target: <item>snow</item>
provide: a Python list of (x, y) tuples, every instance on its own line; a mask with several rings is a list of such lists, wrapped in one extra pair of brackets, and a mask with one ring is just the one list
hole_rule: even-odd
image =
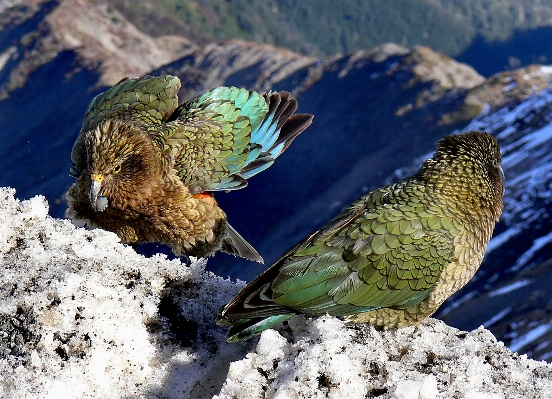
[(461, 296), (456, 300), (450, 302), (442, 313), (442, 315), (445, 315), (451, 311), (457, 308), (458, 308), (468, 301), (475, 297), (478, 293), (477, 291), (473, 290), (467, 292)]
[(540, 66), (540, 72), (544, 74), (551, 75), (552, 75), (552, 66), (550, 65), (544, 65)]
[(488, 320), (483, 323), (484, 327), (489, 327), (503, 318), (507, 315), (512, 311), (512, 308), (509, 306), (499, 312), (492, 317)]
[[(281, 344), (274, 345), (274, 351), (268, 353), (258, 347), (267, 347), (263, 340), (275, 341), (275, 331), (264, 332), (255, 351), (231, 365), (230, 372), (218, 399), (241, 398), (345, 398), (352, 399), (370, 397), (403, 398), (536, 398), (551, 387), (550, 366), (543, 362), (538, 363), (512, 353), (494, 338), (490, 332), (482, 328), (466, 333), (454, 329), (437, 320), (430, 319), (419, 327), (409, 327), (397, 330), (379, 331), (368, 325), (346, 326), (343, 322), (328, 316), (310, 320), (301, 316), (292, 320), (291, 327), (294, 332), (292, 337), (288, 331), (280, 332), (288, 341), (282, 349)], [(533, 375), (527, 371), (536, 366)], [(280, 361), (282, 352), (287, 355)]]
[(532, 283), (532, 280), (526, 279), (522, 279), (515, 281), (515, 282), (500, 288), (492, 291), (488, 293), (489, 298), (490, 297), (502, 295), (513, 291)]
[[(519, 235), (525, 226), (536, 218), (547, 217), (536, 213), (535, 204), (541, 202), (548, 203), (552, 197), (552, 152), (549, 147), (552, 140), (552, 114), (550, 107), (552, 100), (552, 87), (527, 98), (514, 106), (507, 106), (490, 113), (482, 113), (471, 122), (464, 130), (485, 130), (493, 133), (501, 144), (502, 164), (506, 178), (506, 190), (504, 198), (504, 210), (501, 220), (513, 227), (512, 234)], [(548, 74), (551, 67), (542, 67), (540, 72)], [(538, 207), (544, 209), (544, 204)]]
[(515, 227), (511, 227), (513, 228), (510, 228), (498, 235), (493, 237), (489, 242), (488, 246), (487, 247), (487, 254), (492, 251), (499, 247), (503, 244), (507, 242), (513, 237), (520, 233), (520, 229)]
[[(46, 398), (117, 397), (148, 397), (158, 394), (174, 396), (179, 392), (191, 392), (197, 383), (208, 384), (211, 366), (204, 361), (213, 355), (172, 341), (167, 319), (160, 314), (160, 304), (172, 282), (194, 281), (194, 286), (187, 289), (190, 295), (199, 288), (206, 292), (198, 305), (196, 298), (184, 300), (191, 311), (200, 307), (203, 315), (209, 311), (212, 320), (218, 306), (231, 297), (240, 286), (204, 272), (204, 261), (195, 261), (189, 268), (177, 260), (168, 261), (164, 256), (155, 256), (149, 259), (138, 255), (129, 247), (120, 244), (115, 234), (99, 230), (88, 231), (74, 226), (68, 221), (47, 217), (48, 207), (44, 198), (39, 196), (23, 202), (15, 200), (11, 189), (0, 189), (0, 248), (2, 268), (0, 314), (0, 397), (11, 398), (42, 397)], [(225, 345), (223, 328), (205, 333), (206, 326), (196, 326), (200, 316), (187, 320), (185, 311), (180, 322), (188, 322), (194, 341), (199, 334), (207, 335), (204, 344), (212, 352)], [(173, 370), (185, 370), (186, 379), (171, 377)], [(231, 350), (226, 355), (236, 356)]]
[(513, 82), (503, 87), (503, 89), (502, 89), (504, 92), (512, 90), (517, 87), (517, 82)]
[(430, 375), (423, 378), (422, 381), (409, 381), (411, 380), (400, 381), (397, 385), (393, 393), (397, 399), (430, 399), (437, 398), (438, 393), (436, 376)]
[(524, 161), (528, 153), (533, 155), (532, 156), (542, 155), (538, 153), (538, 149), (545, 144), (549, 143), (552, 138), (552, 125), (547, 125), (542, 128), (529, 133), (525, 135), (514, 143), (518, 150), (510, 152), (510, 148), (507, 146), (502, 150), (509, 154), (503, 157), (502, 164), (504, 168), (510, 168)]
[(531, 398), (552, 390), (552, 368), (548, 363), (535, 361), (511, 352), (488, 331), (482, 328), (464, 333), (431, 318), (419, 326), (385, 331), (366, 325), (351, 325), (330, 316), (315, 318), (297, 316), (275, 330), (268, 330), (248, 343), (230, 344), (225, 342), (225, 329), (213, 323), (218, 309), (242, 287), (243, 283), (226, 280), (204, 270), (205, 261), (192, 259), (190, 265), (158, 255), (146, 259), (118, 241), (116, 235), (100, 230), (88, 231), (47, 215), (48, 205), (41, 195), (25, 201), (16, 200), (12, 189), (0, 188), (0, 252), (1, 256), (0, 311), (0, 398), (220, 398), (417, 398)]
[(518, 259), (516, 263), (512, 268), (512, 270), (518, 270), (522, 267), (527, 265), (527, 264), (534, 256), (536, 252), (544, 247), (549, 244), (552, 240), (552, 231), (546, 235), (538, 238), (534, 240), (530, 248), (521, 255)]
[(550, 325), (540, 325), (528, 331), (528, 333), (521, 336), (512, 341), (509, 348), (513, 351), (518, 351), (526, 345), (536, 340), (542, 336), (550, 331)]

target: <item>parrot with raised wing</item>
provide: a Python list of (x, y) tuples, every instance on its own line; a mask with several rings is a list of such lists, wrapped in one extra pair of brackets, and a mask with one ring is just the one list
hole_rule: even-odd
[(213, 196), (213, 192), (241, 189), (247, 185), (247, 179), (268, 168), (312, 122), (312, 114), (295, 114), (298, 101), (287, 92), (272, 92), (263, 94), (235, 87), (217, 87), (179, 105), (177, 93), (181, 82), (176, 76), (162, 75), (123, 80), (92, 100), (85, 114), (81, 128), (73, 148), (71, 174), (78, 179), (67, 192), (68, 208), (65, 215), (77, 224), (84, 224), (91, 228), (99, 227), (116, 233), (123, 242), (131, 244), (154, 242), (170, 245), (176, 255), (207, 257), (220, 250), (262, 263), (262, 258), (253, 247), (228, 224), (226, 215)]

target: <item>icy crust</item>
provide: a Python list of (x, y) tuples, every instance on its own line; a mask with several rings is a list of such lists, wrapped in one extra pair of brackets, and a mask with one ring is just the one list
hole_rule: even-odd
[(329, 316), (316, 319), (307, 319), (301, 316), (292, 319), (293, 338), (284, 338), (288, 333), (268, 330), (263, 333), (255, 350), (244, 359), (231, 364), (227, 379), (218, 399), (242, 398), (348, 398), (390, 398), (413, 399), (452, 398), (488, 399), (511, 398), (546, 398), (552, 391), (552, 369), (548, 363), (535, 361), (511, 352), (488, 331), (481, 327), (469, 333), (452, 328), (437, 319), (429, 319), (420, 326), (388, 331), (379, 331), (368, 325), (346, 326), (343, 322)]
[[(204, 261), (195, 261), (189, 267), (176, 260), (169, 261), (161, 256), (146, 258), (120, 243), (116, 235), (105, 231), (76, 228), (68, 221), (49, 218), (47, 201), (40, 196), (21, 202), (14, 198), (14, 190), (2, 188), (0, 192), (0, 258), (1, 262), (0, 299), (0, 398), (55, 398), (192, 397), (192, 391), (200, 398), (202, 390), (218, 390), (223, 383), (211, 382), (211, 378), (221, 379), (219, 370), (213, 378), (213, 370), (220, 366), (210, 359), (224, 347), (225, 351), (220, 357), (222, 364), (235, 360), (237, 348), (227, 348), (223, 328), (213, 328), (214, 323), (207, 324), (207, 319), (214, 320), (217, 308), (231, 297), (240, 287), (235, 284), (204, 272)], [(179, 295), (169, 295), (173, 289), (186, 299), (187, 309), (182, 310), (177, 302)]]
[(378, 331), (369, 326), (347, 326), (340, 320), (328, 317), (314, 319), (298, 316), (277, 330), (269, 330), (247, 343), (229, 344), (225, 342), (225, 329), (214, 324), (217, 309), (229, 300), (242, 286), (206, 272), (202, 261), (193, 261), (190, 266), (158, 256), (145, 258), (119, 242), (116, 235), (100, 230), (88, 231), (47, 215), (48, 205), (41, 195), (26, 201), (15, 200), (13, 189), (0, 188), (0, 398), (326, 398), (480, 398), (536, 398), (552, 391), (552, 370), (547, 363), (533, 361), (509, 351), (486, 330), (480, 328), (468, 334), (449, 327), (440, 321), (430, 320), (419, 327), (390, 331)]

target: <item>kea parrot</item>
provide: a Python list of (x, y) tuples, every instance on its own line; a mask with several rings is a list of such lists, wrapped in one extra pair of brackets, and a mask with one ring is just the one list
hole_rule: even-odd
[(311, 124), (313, 116), (309, 114), (295, 114), (298, 101), (287, 92), (270, 92), (265, 94), (234, 87), (217, 87), (179, 105), (177, 93), (181, 84), (177, 76), (164, 75), (155, 77), (126, 78), (93, 99), (87, 109), (71, 155), (73, 163), (70, 174), (77, 178), (67, 193), (68, 207), (65, 215), (76, 224), (102, 228), (116, 233), (123, 242), (131, 244), (154, 242), (170, 245), (177, 256), (209, 257), (219, 250), (263, 263), (262, 258), (254, 248), (229, 225), (225, 213), (217, 204), (212, 192), (241, 189), (247, 185), (247, 179), (266, 169), (286, 150), (293, 140)]
[(472, 131), (462, 134), (448, 136), (439, 141), (434, 155), (424, 163), (414, 176), (371, 192), (355, 202), (318, 231), (297, 245), (263, 273), (245, 287), (218, 313), (217, 324), (229, 326), (227, 337), (228, 342), (243, 341), (297, 314), (340, 316), (352, 322), (366, 322), (379, 327), (390, 328), (417, 325), (434, 313), (445, 300), (468, 282), (479, 268), (495, 225), (502, 213), (505, 182), (498, 143), (490, 133)]

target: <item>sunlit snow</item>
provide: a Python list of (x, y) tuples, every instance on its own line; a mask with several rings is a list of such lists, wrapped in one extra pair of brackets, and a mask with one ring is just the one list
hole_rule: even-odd
[(545, 246), (552, 242), (552, 231), (550, 233), (542, 237), (540, 237), (534, 240), (530, 248), (519, 257), (516, 263), (512, 268), (512, 270), (517, 270), (528, 263), (532, 259), (536, 252)]
[(511, 292), (527, 285), (531, 283), (533, 281), (526, 279), (523, 279), (516, 281), (513, 283), (503, 287), (499, 288), (488, 293), (488, 296), (491, 297), (505, 294)]
[[(515, 220), (542, 217), (533, 206), (537, 202), (550, 202), (552, 198), (552, 152), (549, 147), (552, 140), (552, 116), (548, 108), (552, 100), (552, 89), (547, 89), (526, 99), (513, 107), (505, 107), (490, 113), (483, 113), (472, 121), (464, 130), (484, 130), (492, 132), (501, 144), (502, 164), (506, 178), (506, 190), (504, 200), (504, 212), (502, 218), (508, 224)], [(535, 129), (531, 128), (526, 130), (519, 127), (525, 125), (528, 118), (533, 118), (538, 114), (541, 121), (541, 127)], [(511, 231), (519, 234), (522, 230), (520, 224)], [(540, 73), (547, 73), (552, 67), (542, 67)]]
[(498, 248), (503, 244), (507, 242), (511, 238), (519, 234), (520, 230), (521, 229), (513, 227), (503, 232), (499, 235), (493, 237), (490, 241), (487, 247), (487, 253), (488, 253)]
[(496, 314), (491, 318), (483, 323), (484, 327), (488, 327), (499, 321), (503, 318), (509, 313), (510, 313), (512, 309), (511, 307), (507, 307)]
[(542, 336), (550, 331), (550, 325), (540, 325), (532, 329), (527, 333), (519, 337), (512, 341), (510, 347), (512, 351), (518, 351), (526, 345), (531, 342), (536, 340)]
[(552, 391), (552, 369), (548, 363), (534, 361), (511, 352), (488, 331), (481, 328), (468, 333), (446, 326), (443, 322), (430, 319), (420, 326), (382, 332), (368, 325), (349, 326), (334, 317), (307, 318), (301, 315), (291, 319), (289, 325), (270, 330), (247, 343), (231, 344), (225, 342), (225, 329), (214, 324), (217, 309), (243, 286), (204, 271), (204, 261), (193, 261), (190, 266), (158, 255), (148, 259), (119, 243), (116, 235), (100, 230), (89, 231), (47, 216), (47, 204), (43, 196), (24, 201), (16, 200), (12, 189), (0, 189), (0, 249), (2, 264), (0, 315), (0, 398), (220, 398), (363, 398), (373, 396), (384, 398), (492, 398), (537, 397), (540, 393)]

